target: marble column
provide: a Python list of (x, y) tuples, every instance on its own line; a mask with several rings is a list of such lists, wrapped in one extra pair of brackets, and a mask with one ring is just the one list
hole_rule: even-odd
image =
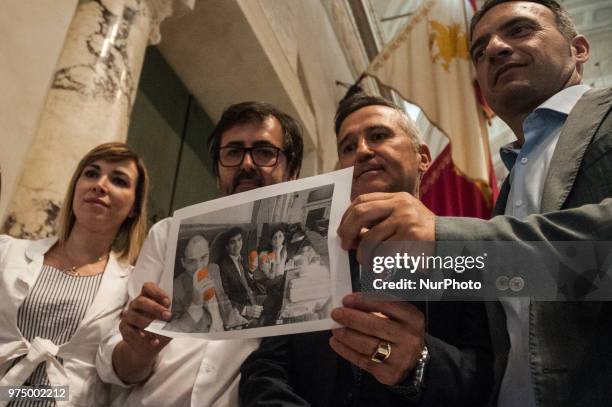
[(80, 0), (69, 28), (31, 146), (27, 154), (21, 175), (7, 210), (4, 232), (13, 236), (31, 239), (52, 236), (55, 232), (55, 223), (67, 184), (80, 158), (95, 145), (111, 141), (125, 141), (146, 47), (160, 41), (159, 24), (175, 10), (193, 8), (194, 0)]

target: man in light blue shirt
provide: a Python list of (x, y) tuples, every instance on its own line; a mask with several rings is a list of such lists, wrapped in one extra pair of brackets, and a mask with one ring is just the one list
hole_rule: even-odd
[[(589, 57), (589, 43), (576, 30), (566, 11), (555, 0), (487, 0), (471, 22), (470, 53), (483, 94), (492, 108), (513, 130), (518, 140), (503, 149), (502, 156), (511, 171), (502, 188), (495, 210), (497, 216), (489, 221), (465, 218), (437, 217), (412, 196), (405, 197), (404, 212), (410, 215), (396, 218), (384, 202), (371, 202), (381, 212), (391, 214), (386, 220), (380, 220), (378, 235), (385, 235), (385, 229), (403, 231), (398, 238), (409, 240), (612, 241), (612, 113), (612, 89), (591, 90), (581, 85), (583, 68)], [(612, 303), (590, 302), (541, 302), (519, 299), (487, 304), (492, 336), (496, 350), (494, 388), (490, 404), (509, 407), (609, 406), (612, 395)], [(360, 228), (368, 225), (341, 225), (343, 244), (358, 247)]]
[[(500, 152), (502, 160), (510, 172), (509, 176), (510, 188), (504, 214), (522, 219), (529, 215), (541, 212), (540, 204), (545, 181), (553, 154), (563, 126), (571, 110), (589, 87), (584, 85), (576, 85), (564, 89), (550, 98), (528, 115), (523, 124), (524, 142), (522, 146), (512, 143), (503, 147)], [(511, 344), (505, 376), (502, 382), (498, 402), (498, 406), (520, 406), (529, 407), (536, 406), (528, 357), (529, 345), (529, 314), (530, 302), (529, 298), (509, 298), (501, 300), (506, 317), (506, 322)]]

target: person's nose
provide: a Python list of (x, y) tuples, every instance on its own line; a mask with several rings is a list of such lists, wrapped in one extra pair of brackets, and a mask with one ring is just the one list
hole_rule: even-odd
[(361, 137), (358, 141), (356, 146), (355, 155), (355, 162), (361, 162), (366, 161), (372, 158), (375, 154), (369, 143), (367, 141), (365, 137)]
[(251, 170), (255, 169), (256, 166), (253, 160), (252, 155), (252, 151), (245, 151), (242, 163), (241, 164), (241, 168), (243, 169), (247, 169)]
[(488, 59), (492, 61), (512, 55), (513, 49), (512, 47), (505, 39), (498, 35), (493, 35), (490, 39), (485, 49), (485, 54)]
[(107, 192), (108, 192), (108, 184), (109, 180), (107, 176), (105, 175), (101, 175), (96, 181), (92, 188), (93, 191), (97, 193), (103, 194)]

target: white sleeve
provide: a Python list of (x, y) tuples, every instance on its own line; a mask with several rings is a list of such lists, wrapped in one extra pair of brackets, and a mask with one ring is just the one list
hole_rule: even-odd
[[(161, 280), (164, 266), (168, 236), (172, 220), (170, 218), (166, 218), (153, 226), (149, 232), (148, 236), (144, 243), (139, 255), (134, 269), (128, 280), (128, 295), (130, 301), (135, 298), (140, 294), (143, 284), (150, 281), (159, 285)], [(166, 293), (171, 296), (173, 293)]]
[[(128, 279), (128, 294), (129, 298), (128, 303), (140, 294), (143, 283), (150, 281), (159, 284), (162, 275), (168, 234), (172, 219), (168, 218), (157, 223), (151, 228), (138, 257), (136, 264)], [(116, 325), (103, 340), (99, 346), (96, 361), (96, 366), (101, 380), (107, 383), (115, 384), (124, 387), (131, 387), (117, 376), (112, 365), (112, 354), (116, 345), (122, 340), (118, 325)]]
[(11, 242), (15, 239), (8, 235), (0, 235), (0, 272), (2, 272), (5, 266), (6, 257), (10, 249), (11, 243)]
[(115, 347), (122, 339), (117, 324), (102, 341), (98, 348), (98, 352), (96, 356), (96, 366), (100, 379), (104, 382), (117, 385), (123, 387), (131, 387), (130, 385), (123, 382), (117, 375), (114, 370), (112, 363), (112, 354)]

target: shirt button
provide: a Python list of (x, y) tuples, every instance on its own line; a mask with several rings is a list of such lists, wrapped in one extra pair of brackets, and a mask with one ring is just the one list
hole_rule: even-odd
[(525, 164), (530, 160), (526, 157), (522, 157), (520, 161), (523, 164)]
[(519, 199), (520, 200), (515, 201), (515, 206), (518, 207), (519, 207), (523, 205), (523, 201)]

